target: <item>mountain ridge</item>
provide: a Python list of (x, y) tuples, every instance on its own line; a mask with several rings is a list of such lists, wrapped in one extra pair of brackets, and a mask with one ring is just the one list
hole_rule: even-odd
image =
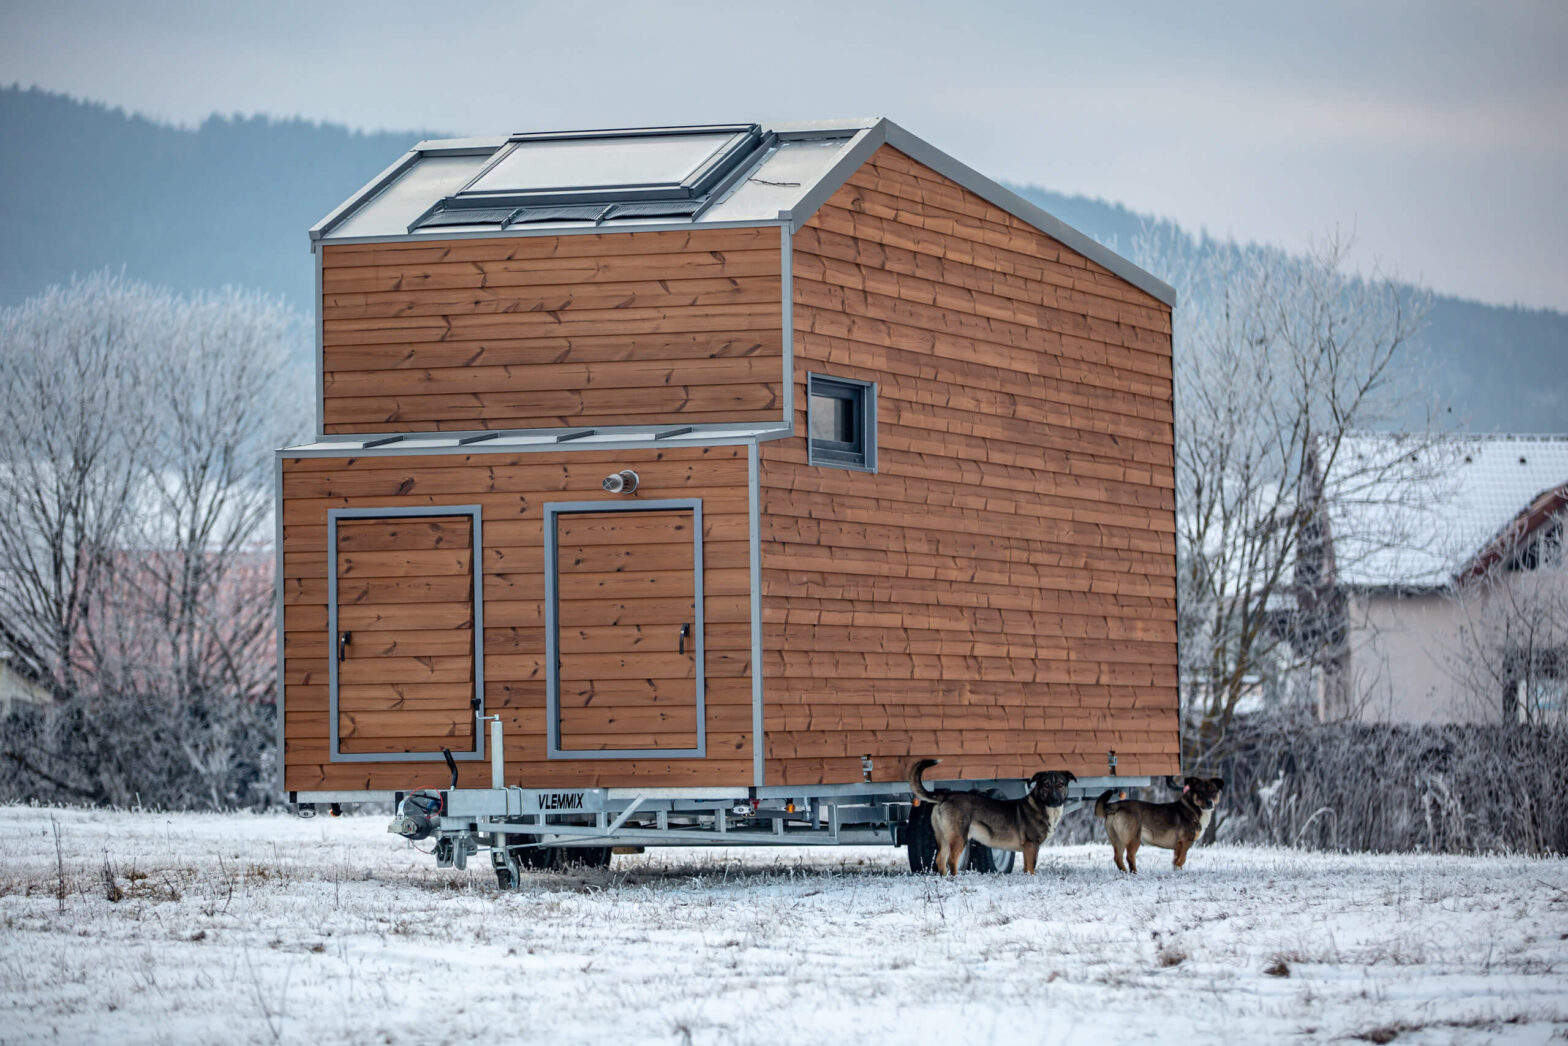
[[(442, 132), (358, 132), (341, 125), (267, 116), (210, 116), (195, 128), (181, 128), (99, 103), (16, 85), (0, 88), (0, 227), (8, 231), (8, 250), (0, 253), (0, 306), (10, 305), (74, 275), (105, 268), (187, 292), (239, 284), (282, 296), (308, 315), (313, 291), (307, 229), (419, 139), (446, 136)], [(1487, 304), (1450, 295), (1433, 295), (1426, 329), (1406, 360), (1407, 377), (1424, 382), (1458, 421), (1475, 431), (1555, 431), (1568, 419), (1568, 315), (1547, 309)], [(1180, 226), (1106, 200), (1013, 184), (1008, 187), (1109, 247), (1126, 249), (1145, 225)]]

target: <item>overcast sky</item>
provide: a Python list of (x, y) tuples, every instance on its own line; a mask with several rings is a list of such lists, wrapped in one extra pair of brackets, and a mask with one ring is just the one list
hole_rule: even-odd
[(213, 111), (305, 116), (367, 129), (427, 128), (485, 135), (525, 129), (885, 115), (993, 177), (1099, 196), (1217, 233), (1296, 247), (1332, 228), (1356, 230), (1359, 258), (1440, 290), (1497, 302), (1568, 308), (1568, 225), (1562, 198), (1568, 175), (1568, 10), (1566, 2), (1308, 2), (1287, 11), (1277, 4), (891, 3), (466, 3), (212, 2), (0, 0), (0, 82), (37, 85), (190, 125)]

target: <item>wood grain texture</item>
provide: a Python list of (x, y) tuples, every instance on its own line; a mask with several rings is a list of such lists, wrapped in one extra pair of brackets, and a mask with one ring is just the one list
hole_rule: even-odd
[[(556, 516), (561, 749), (694, 749), (698, 745), (695, 622), (696, 563), (693, 538), (694, 514), (689, 510), (566, 513)], [(604, 599), (620, 597), (633, 606), (645, 599), (657, 601), (665, 613), (649, 620), (598, 623), (593, 611)], [(614, 686), (624, 680), (637, 680), (647, 691), (630, 700)], [(639, 540), (627, 543), (616, 540), (622, 529)], [(590, 607), (586, 621), (577, 608), (585, 602)]]
[(367, 245), (324, 246), (322, 299), (324, 428), (328, 433), (546, 427), (648, 423), (762, 421), (778, 417), (782, 372), (782, 284), (778, 232), (765, 228)]
[[(341, 597), (361, 613), (396, 604), (400, 596), (387, 589), (356, 589), (357, 583), (370, 579), (396, 579), (403, 582), (433, 579), (463, 587), (451, 600), (421, 604), (454, 622), (446, 628), (395, 629), (396, 622), (377, 615), (353, 629), (339, 619), (339, 638), (326, 631), (312, 637), (296, 635), (292, 650), (303, 658), (338, 656), (340, 699), (338, 718), (339, 751), (345, 754), (437, 752), (444, 746), (460, 751), (474, 747), (475, 723), (471, 703), (474, 693), (473, 571), (474, 567), (472, 521), (466, 516), (443, 517), (351, 518), (338, 520), (335, 564)], [(396, 685), (424, 687), (418, 701), (365, 703), (341, 700), (343, 689)], [(285, 656), (290, 652), (289, 636), (285, 632)]]
[(1124, 775), (1178, 770), (1170, 309), (1113, 274), (895, 150), (884, 147), (795, 236), (793, 245), (796, 432), (806, 432), (804, 381), (807, 371), (878, 382), (878, 473), (809, 466), (801, 437), (761, 445), (766, 770), (769, 784), (847, 783), (861, 780), (863, 755), (872, 757), (874, 780), (899, 780), (912, 756), (940, 756), (953, 777), (1023, 776), (1045, 767), (1102, 775), (1111, 748)]
[[(482, 552), (474, 563), (461, 517), (408, 518), (340, 529), (340, 627), (356, 630), (340, 691), (341, 727), (352, 730), (358, 752), (403, 751), (415, 727), (427, 737), (467, 728), (453, 708), (468, 701), (460, 641), (471, 636), (475, 618), (465, 600), (474, 564), (483, 573), (486, 710), (505, 722), (508, 783), (560, 786), (751, 784), (750, 580), (745, 448), (715, 447), (605, 453), (586, 451), (514, 454), (290, 459), (284, 462), (285, 777), (288, 790), (444, 787), (448, 771), (438, 763), (332, 763), (328, 758), (328, 664), (335, 651), (326, 616), (327, 512), (330, 508), (388, 508), (480, 504)], [(640, 473), (639, 498), (701, 498), (703, 507), (707, 759), (549, 760), (545, 757), (545, 677), (543, 506), (550, 501), (624, 501), (600, 489), (602, 476), (628, 466)], [(690, 528), (676, 532), (656, 511), (570, 517), (560, 546), (583, 590), (562, 593), (563, 653), (592, 662), (591, 687), (567, 686), (562, 700), (579, 745), (668, 747), (695, 734), (692, 657), (679, 655), (674, 631), (692, 612)], [(488, 765), (463, 763), (463, 783), (488, 787)]]

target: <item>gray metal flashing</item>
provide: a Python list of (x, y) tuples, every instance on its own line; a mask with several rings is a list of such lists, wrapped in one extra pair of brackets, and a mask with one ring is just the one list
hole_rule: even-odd
[(794, 364), (792, 232), (790, 226), (781, 224), (781, 319), (783, 419), (792, 432), (795, 418), (794, 405), (795, 387)]
[(419, 141), (412, 150), (425, 155), (439, 156), (444, 155), (486, 155), (502, 147), (509, 139), (505, 136), (481, 136), (452, 139), (433, 139)]
[(394, 234), (359, 237), (335, 237), (326, 242), (335, 245), (418, 242), (423, 239), (438, 241), (472, 239), (497, 239), (538, 236), (587, 235), (608, 235), (665, 231), (690, 231), (694, 229), (761, 228), (782, 224), (778, 219), (748, 220), (694, 222), (688, 220), (626, 220), (611, 227), (600, 225), (563, 224), (515, 225), (505, 230), (442, 231), (433, 233)]
[(312, 305), (314, 316), (313, 328), (315, 365), (314, 382), (315, 401), (314, 405), (315, 435), (321, 437), (325, 430), (324, 414), (325, 404), (324, 373), (324, 291), (323, 276), (324, 260), (323, 253), (313, 248), (314, 262), (314, 283), (315, 293)]
[(840, 150), (828, 172), (813, 185), (789, 210), (780, 212), (779, 218), (787, 224), (790, 232), (797, 232), (805, 223), (885, 142), (887, 120), (878, 120), (874, 125), (857, 133)]
[(763, 655), (761, 546), (760, 523), (760, 475), (758, 442), (752, 441), (748, 447), (749, 584), (752, 708), (753, 787), (761, 788), (765, 785), (765, 757)]
[(338, 699), (339, 681), (338, 658), (334, 649), (340, 635), (338, 624), (338, 572), (336, 564), (338, 519), (367, 519), (469, 515), (472, 520), (473, 628), (474, 639), (473, 686), (477, 707), (475, 711), (474, 747), (470, 750), (451, 753), (456, 761), (484, 759), (484, 730), (478, 727), (484, 714), (484, 663), (482, 506), (474, 504), (412, 507), (390, 507), (329, 509), (327, 515), (328, 608), (329, 728), (329, 761), (334, 763), (349, 762), (407, 762), (444, 760), (441, 750), (428, 753), (344, 753), (340, 751)]
[(322, 239), (335, 226), (352, 212), (382, 191), (421, 159), (422, 150), (417, 146), (404, 154), (335, 208), (308, 230), (312, 242)]
[[(542, 518), (545, 592), (544, 597), (547, 681), (546, 696), (547, 758), (556, 759), (706, 758), (705, 684), (705, 640), (702, 499), (651, 499), (640, 501), (545, 502), (542, 507)], [(692, 513), (694, 568), (694, 627), (693, 644), (696, 721), (696, 746), (689, 749), (562, 749), (560, 727), (558, 517), (563, 514), (620, 511), (686, 510)]]
[(277, 457), (274, 468), (275, 515), (274, 544), (275, 571), (274, 575), (275, 591), (274, 595), (276, 642), (275, 650), (276, 666), (275, 726), (276, 734), (277, 785), (279, 793), (286, 792), (285, 673), (285, 618), (284, 585), (283, 459)]
[(281, 458), (389, 456), (606, 451), (740, 445), (753, 440), (764, 442), (790, 436), (790, 430), (776, 422), (752, 425), (694, 425), (671, 431), (664, 426), (637, 426), (618, 429), (599, 427), (595, 439), (585, 442), (586, 436), (561, 442), (560, 437), (582, 430), (541, 429), (535, 430), (497, 430), (490, 432), (468, 432), (452, 431), (403, 433), (397, 443), (377, 445), (387, 434), (330, 435), (321, 437), (311, 443), (282, 448), (275, 453)]
[(1176, 291), (1172, 286), (1047, 212), (890, 121), (885, 121), (886, 143), (1038, 229), (1135, 286), (1174, 308), (1177, 302)]

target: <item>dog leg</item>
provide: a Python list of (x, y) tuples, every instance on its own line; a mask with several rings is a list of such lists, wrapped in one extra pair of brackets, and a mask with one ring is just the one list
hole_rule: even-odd
[(1024, 869), (1027, 874), (1035, 875), (1039, 845), (1031, 842), (1026, 842), (1022, 851), (1024, 859)]
[(1113, 856), (1114, 862), (1119, 871), (1126, 872), (1126, 868), (1123, 855), (1124, 849), (1120, 841), (1113, 832), (1108, 832), (1108, 836), (1113, 849)]
[(1179, 838), (1174, 849), (1174, 856), (1173, 865), (1178, 870), (1183, 869), (1186, 857), (1192, 841), (1184, 838)]
[(1126, 858), (1128, 866), (1128, 870), (1133, 874), (1137, 874), (1136, 859), (1136, 854), (1141, 844), (1141, 836), (1135, 835), (1126, 843)]

